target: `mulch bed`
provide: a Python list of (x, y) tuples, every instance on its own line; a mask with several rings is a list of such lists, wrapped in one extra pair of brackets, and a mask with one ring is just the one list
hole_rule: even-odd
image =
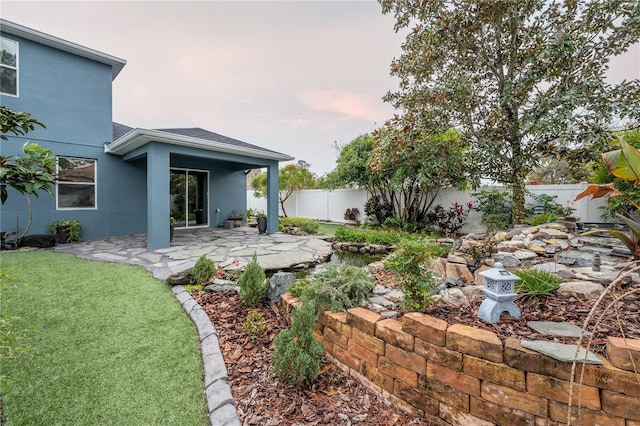
[[(426, 313), (435, 317), (445, 320), (450, 324), (463, 324), (494, 332), (503, 341), (510, 337), (516, 337), (523, 340), (542, 340), (568, 344), (578, 344), (578, 338), (552, 336), (539, 334), (527, 326), (528, 321), (568, 322), (579, 327), (583, 327), (584, 322), (593, 306), (593, 301), (576, 299), (563, 299), (549, 296), (537, 299), (521, 300), (515, 301), (522, 313), (521, 319), (516, 319), (509, 316), (502, 316), (500, 322), (496, 324), (487, 324), (476, 315), (482, 301), (479, 297), (471, 300), (467, 306), (453, 308), (443, 304), (435, 304), (428, 308)], [(586, 330), (594, 333), (592, 339), (584, 338), (582, 346), (589, 344), (589, 350), (599, 354), (605, 354), (607, 336), (640, 339), (640, 293), (617, 302), (614, 309), (609, 310), (605, 316), (601, 315), (606, 305), (614, 299), (606, 297), (596, 310)], [(599, 322), (594, 332), (595, 321)]]
[(278, 426), (293, 425), (355, 425), (359, 424), (394, 425), (437, 425), (442, 423), (408, 415), (393, 406), (387, 405), (381, 398), (330, 363), (324, 363), (320, 375), (309, 389), (279, 384), (273, 375), (270, 355), (273, 350), (272, 342), (277, 333), (290, 327), (271, 303), (265, 301), (256, 309), (264, 314), (266, 321), (266, 336), (253, 339), (242, 327), (250, 310), (241, 304), (236, 292), (221, 293), (198, 291), (191, 294), (208, 314), (214, 324), (228, 371), (230, 387), (234, 396), (239, 418), (244, 425)]
[[(396, 408), (388, 405), (378, 396), (330, 363), (324, 363), (318, 380), (308, 389), (280, 384), (273, 375), (270, 358), (273, 337), (289, 326), (274, 305), (266, 301), (257, 308), (266, 318), (266, 335), (254, 339), (243, 328), (249, 309), (241, 304), (236, 292), (221, 293), (196, 291), (191, 294), (208, 314), (217, 329), (222, 352), (228, 369), (229, 381), (236, 403), (239, 417), (244, 425), (349, 425), (354, 424), (401, 425), (440, 425), (437, 419), (426, 419), (408, 415)], [(539, 299), (517, 300), (523, 316), (519, 319), (503, 316), (499, 324), (487, 324), (476, 316), (482, 298), (472, 299), (467, 307), (453, 307), (442, 304), (434, 304), (427, 310), (428, 314), (445, 320), (450, 324), (459, 323), (491, 331), (503, 340), (509, 337), (531, 340), (549, 340), (561, 343), (577, 343), (578, 339), (540, 335), (526, 325), (526, 321), (565, 321), (581, 327), (592, 308), (593, 301), (544, 297)], [(607, 315), (601, 317), (602, 309), (613, 299), (608, 296), (597, 311), (587, 330), (594, 331), (593, 324), (599, 321), (589, 348), (595, 353), (605, 353), (607, 335), (640, 339), (640, 294), (636, 294), (619, 301)], [(640, 287), (639, 283), (630, 283), (616, 290), (617, 295)]]

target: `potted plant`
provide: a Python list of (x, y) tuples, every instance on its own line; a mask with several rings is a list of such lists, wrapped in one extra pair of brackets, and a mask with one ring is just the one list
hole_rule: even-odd
[(80, 235), (81, 225), (79, 221), (75, 219), (65, 219), (63, 220), (56, 220), (49, 223), (48, 228), (48, 234), (56, 236), (61, 244), (77, 241), (80, 239)]
[(266, 232), (267, 226), (267, 217), (265, 213), (259, 210), (256, 214), (257, 224), (258, 230), (260, 234), (264, 234)]
[(246, 224), (246, 220), (245, 215), (241, 213), (236, 210), (233, 210), (229, 216), (228, 220), (233, 221), (234, 221), (234, 227), (238, 227), (245, 226)]
[(172, 215), (169, 219), (170, 229), (170, 242), (172, 241), (174, 233), (174, 229), (176, 224), (176, 220)]

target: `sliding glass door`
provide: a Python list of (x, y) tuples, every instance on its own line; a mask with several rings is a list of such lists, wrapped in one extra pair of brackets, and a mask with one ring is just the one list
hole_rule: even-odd
[(204, 171), (185, 169), (171, 169), (170, 178), (170, 209), (172, 217), (176, 220), (176, 227), (197, 227), (208, 226), (208, 172)]

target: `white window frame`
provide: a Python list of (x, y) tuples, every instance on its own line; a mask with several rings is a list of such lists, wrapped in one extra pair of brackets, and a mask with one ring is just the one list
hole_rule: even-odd
[(0, 37), (4, 41), (14, 43), (16, 47), (16, 62), (15, 66), (0, 63), (0, 68), (5, 68), (15, 70), (16, 74), (16, 94), (11, 93), (7, 93), (0, 90), (0, 94), (4, 96), (19, 97), (19, 56), (20, 58), (19, 51), (19, 42), (15, 40), (8, 38), (4, 37)]
[[(98, 170), (98, 160), (94, 158), (63, 156), (56, 156), (56, 173), (58, 176), (60, 172), (59, 161), (60, 158), (73, 159), (78, 159), (92, 161), (94, 162), (94, 178), (93, 183), (87, 182), (82, 182), (56, 181), (56, 210), (98, 210), (98, 182), (97, 178)], [(95, 202), (93, 207), (60, 207), (59, 202), (59, 186), (62, 185), (94, 185), (94, 198)]]

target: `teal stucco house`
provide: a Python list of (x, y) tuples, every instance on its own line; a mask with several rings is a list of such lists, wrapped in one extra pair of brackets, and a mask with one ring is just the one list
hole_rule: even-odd
[[(4, 20), (0, 20), (1, 79), (0, 104), (14, 111), (25, 111), (46, 125), (46, 129), (38, 128), (23, 138), (9, 136), (9, 141), (0, 142), (0, 155), (19, 155), (23, 143), (28, 140), (50, 148), (57, 156), (58, 177), (55, 197), (45, 193), (32, 199), (34, 212), (31, 233), (45, 233), (49, 222), (60, 219), (77, 219), (82, 223), (82, 239), (98, 239), (110, 236), (146, 233), (149, 249), (169, 246), (169, 216), (176, 218), (178, 228), (217, 227), (232, 213), (246, 211), (246, 172), (256, 168), (268, 168), (268, 233), (278, 231), (278, 162), (292, 160), (290, 156), (198, 128), (140, 129), (112, 122), (112, 82), (126, 66), (125, 60)], [(26, 224), (28, 212), (25, 198), (14, 191), (0, 208), (0, 230), (10, 233), (16, 230), (16, 220)]]

